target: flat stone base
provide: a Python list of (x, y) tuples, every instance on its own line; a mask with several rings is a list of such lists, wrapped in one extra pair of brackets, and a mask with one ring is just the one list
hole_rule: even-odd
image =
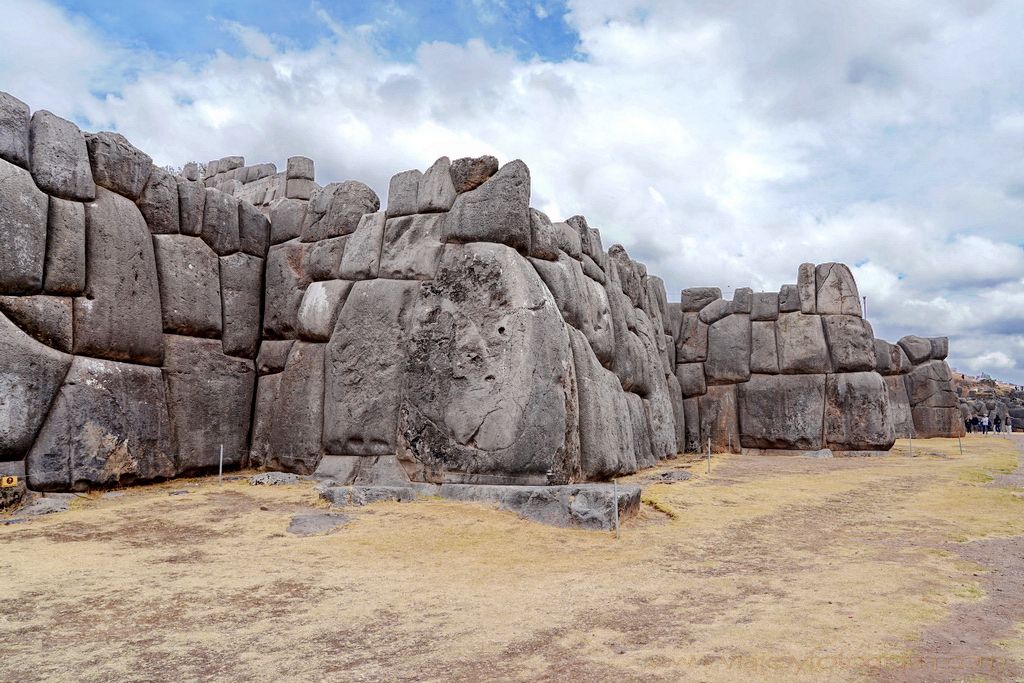
[(768, 449), (745, 448), (742, 452), (743, 455), (754, 456), (797, 456), (817, 458), (842, 457), (877, 457), (890, 455), (888, 451), (874, 450), (840, 450), (832, 449), (810, 450)]
[[(424, 497), (439, 497), (450, 500), (489, 503), (500, 509), (517, 513), (524, 518), (559, 527), (598, 530), (614, 530), (616, 500), (614, 486), (606, 484), (590, 484), (547, 486), (515, 486), (460, 484), (415, 484), (404, 486), (333, 486), (327, 481), (320, 489), (321, 498), (336, 506), (361, 505), (385, 500), (409, 501)], [(641, 487), (635, 486), (618, 486), (617, 506), (620, 522), (635, 515), (640, 509)]]

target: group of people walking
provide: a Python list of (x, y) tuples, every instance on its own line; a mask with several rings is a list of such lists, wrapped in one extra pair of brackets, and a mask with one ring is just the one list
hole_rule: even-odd
[(1002, 432), (1004, 428), (1008, 433), (1013, 431), (1012, 423), (1014, 419), (1010, 416), (1006, 416), (1005, 424), (998, 414), (992, 421), (987, 415), (980, 417), (976, 415), (965, 420), (965, 429), (967, 433), (979, 433), (986, 434), (993, 430), (996, 432)]

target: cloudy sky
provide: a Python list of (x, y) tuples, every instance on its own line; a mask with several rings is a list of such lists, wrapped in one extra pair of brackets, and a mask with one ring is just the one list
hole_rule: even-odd
[(362, 179), (386, 199), (387, 179), (400, 169), (425, 168), (438, 156), (496, 155), (501, 161), (523, 158), (533, 174), (533, 204), (556, 219), (582, 212), (604, 235), (605, 247), (617, 241), (666, 280), (672, 299), (686, 286), (713, 285), (773, 290), (794, 279), (800, 262), (844, 261), (853, 267), (877, 335), (894, 340), (907, 333), (951, 336), (951, 363), (965, 372), (985, 372), (1024, 384), (1024, 2), (1017, 0), (779, 0), (771, 3), (740, 0), (479, 0), (352, 2), (262, 0), (126, 3), (121, 0), (5, 0), (0, 33), (0, 87), (30, 104), (74, 119), (85, 128), (118, 130), (164, 165), (242, 153), (250, 164), (304, 154), (317, 160), (317, 181)]

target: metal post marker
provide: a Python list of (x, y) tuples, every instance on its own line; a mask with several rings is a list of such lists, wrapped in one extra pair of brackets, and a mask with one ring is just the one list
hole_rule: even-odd
[(224, 449), (223, 444), (220, 444), (219, 469), (218, 476), (219, 480), (219, 484), (222, 485), (223, 481), (223, 465)]
[(913, 457), (913, 436), (909, 437), (909, 453), (910, 457)]
[(963, 456), (963, 450), (962, 441), (960, 436), (958, 436), (958, 441), (960, 453), (961, 456)]
[(710, 436), (707, 441), (707, 474), (710, 474), (711, 450), (711, 441)]
[(620, 537), (619, 517), (618, 502), (617, 483), (615, 479), (613, 479), (613, 495), (615, 533), (616, 540)]

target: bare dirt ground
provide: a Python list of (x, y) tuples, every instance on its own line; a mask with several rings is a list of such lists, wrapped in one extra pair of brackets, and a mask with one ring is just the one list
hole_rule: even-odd
[(319, 508), (311, 484), (251, 488), (243, 479), (218, 485), (215, 479), (180, 481), (78, 500), (71, 511), (0, 527), (0, 680), (40, 681), (180, 680), (217, 681), (363, 680), (692, 681), (1014, 681), (1024, 677), (1024, 475), (1015, 445), (1006, 438), (971, 436), (961, 457), (956, 440), (914, 441), (913, 458), (905, 441), (886, 457), (838, 458), (719, 456), (707, 475), (704, 462), (671, 461), (660, 470), (688, 468), (694, 476), (685, 482), (646, 484), (643, 514), (623, 526), (622, 535), (548, 528), (487, 507), (437, 500), (380, 504), (344, 512), (350, 519), (331, 533), (301, 537), (286, 532), (293, 516)]

